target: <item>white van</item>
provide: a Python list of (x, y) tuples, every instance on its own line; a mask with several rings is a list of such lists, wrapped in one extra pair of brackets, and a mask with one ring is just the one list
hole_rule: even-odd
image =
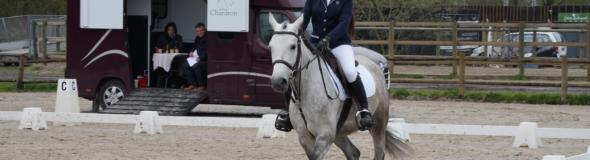
[[(488, 46), (488, 53), (485, 53), (485, 49), (483, 45), (473, 50), (471, 56), (477, 56), (500, 57), (517, 57), (519, 52), (519, 47), (501, 46)], [(525, 46), (525, 57), (532, 57), (534, 53), (534, 55), (554, 55), (550, 57), (555, 57), (559, 58), (567, 55), (567, 46), (539, 46), (535, 49), (531, 46)], [(537, 32), (536, 38), (538, 42), (564, 42), (560, 33), (556, 32)], [(519, 42), (519, 33), (508, 33), (510, 34), (506, 34), (501, 38), (496, 41), (503, 42)], [(525, 42), (533, 42), (534, 32), (524, 32), (524, 38)]]

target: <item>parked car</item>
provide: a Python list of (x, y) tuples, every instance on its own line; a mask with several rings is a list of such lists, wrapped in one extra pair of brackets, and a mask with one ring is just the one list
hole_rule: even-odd
[[(559, 58), (563, 56), (567, 55), (567, 46), (525, 46), (524, 50), (525, 54), (525, 57), (555, 57)], [(519, 48), (510, 46), (488, 46), (489, 53), (486, 53), (484, 46), (481, 46), (473, 50), (471, 56), (478, 56), (501, 57), (517, 57), (519, 53)], [(563, 42), (561, 34), (557, 32), (537, 32), (536, 39), (537, 42)], [(508, 33), (510, 34), (505, 34), (502, 38), (497, 40), (503, 42), (519, 42), (519, 33)], [(534, 32), (524, 32), (524, 38), (525, 42), (533, 42)]]

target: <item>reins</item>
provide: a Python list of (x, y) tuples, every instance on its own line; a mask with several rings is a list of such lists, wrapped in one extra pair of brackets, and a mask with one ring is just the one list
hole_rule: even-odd
[[(289, 78), (289, 82), (295, 82), (293, 83), (289, 83), (290, 88), (291, 87), (293, 94), (289, 96), (291, 101), (296, 102), (300, 100), (301, 84), (301, 72), (308, 69), (311, 63), (317, 60), (323, 85), (325, 94), (329, 100), (333, 100), (340, 96), (340, 92), (336, 87), (336, 96), (331, 96), (328, 92), (324, 76), (322, 65), (320, 60), (318, 60), (321, 57), (326, 59), (326, 53), (318, 50), (313, 47), (308, 41), (304, 41), (301, 37), (301, 34), (297, 34), (293, 32), (281, 31), (277, 31), (272, 34), (274, 35), (281, 34), (293, 36), (297, 38), (297, 52), (296, 59), (292, 66), (288, 61), (280, 59), (276, 60), (272, 62), (273, 66), (278, 64), (282, 64), (289, 68), (292, 72)], [(314, 55), (313, 58), (308, 61), (303, 65), (301, 65), (302, 53), (302, 41), (308, 46)], [(330, 73), (331, 80), (336, 84), (334, 78)]]

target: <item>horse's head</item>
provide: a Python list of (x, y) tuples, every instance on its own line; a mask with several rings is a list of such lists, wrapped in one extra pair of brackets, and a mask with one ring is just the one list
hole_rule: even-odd
[(274, 33), (269, 43), (269, 47), (271, 51), (272, 56), (273, 68), (273, 72), (271, 77), (271, 81), (272, 87), (275, 91), (283, 93), (287, 91), (288, 85), (293, 72), (299, 64), (301, 53), (301, 47), (302, 47), (299, 34), (299, 30), (303, 22), (303, 16), (299, 17), (294, 23), (290, 23), (284, 22), (279, 24), (271, 13), (269, 15), (269, 22), (274, 32)]

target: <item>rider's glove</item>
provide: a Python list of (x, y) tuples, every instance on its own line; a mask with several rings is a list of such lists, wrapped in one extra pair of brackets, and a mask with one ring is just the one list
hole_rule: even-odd
[(320, 41), (317, 46), (317, 48), (321, 50), (328, 49), (329, 49), (330, 43), (330, 37), (327, 36), (321, 40)]

